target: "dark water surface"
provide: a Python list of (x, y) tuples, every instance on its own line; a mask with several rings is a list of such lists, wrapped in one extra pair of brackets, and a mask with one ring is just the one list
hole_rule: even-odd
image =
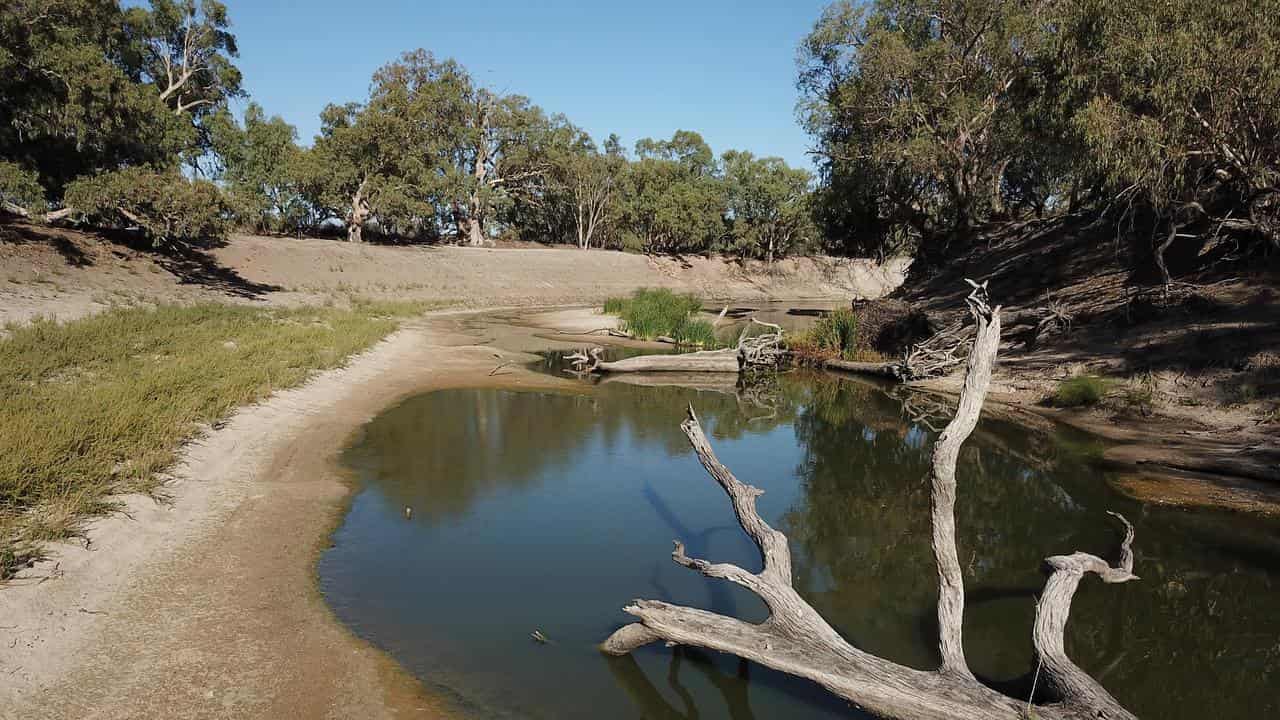
[[(593, 646), (629, 619), (619, 609), (633, 597), (666, 599), (755, 620), (763, 618), (763, 605), (740, 588), (704, 579), (670, 561), (671, 539), (681, 538), (693, 556), (759, 567), (753, 547), (735, 524), (723, 492), (703, 473), (677, 425), (692, 401), (722, 460), (744, 480), (768, 491), (759, 501), (764, 517), (791, 537), (798, 589), (848, 638), (863, 649), (921, 669), (935, 666), (935, 572), (929, 547), (927, 454), (946, 413), (920, 419), (924, 402), (904, 414), (904, 403), (871, 384), (791, 374), (769, 388), (746, 393), (606, 383), (583, 395), (452, 389), (411, 398), (372, 421), (344, 457), (362, 486), (319, 567), (323, 592), (340, 618), (476, 718), (767, 719), (849, 718), (853, 711), (815, 686), (726, 656), (651, 646), (626, 659), (606, 659)], [(984, 420), (961, 455), (958, 542), (968, 590), (966, 647), (973, 670), (988, 681), (1024, 694), (1032, 674), (1030, 636), (1034, 597), (1042, 587), (1041, 558), (1078, 549), (1112, 556), (1119, 536), (1104, 511), (1122, 511), (1137, 525), (1136, 570), (1143, 580), (1115, 587), (1087, 579), (1076, 598), (1068, 634), (1068, 652), (1139, 716), (1171, 720), (1280, 718), (1280, 526), (1251, 517), (1146, 506), (1116, 494), (1090, 462), (1100, 450), (1089, 438), (1063, 429), (1048, 435), (1000, 420)], [(536, 628), (552, 641), (545, 646), (529, 639)]]

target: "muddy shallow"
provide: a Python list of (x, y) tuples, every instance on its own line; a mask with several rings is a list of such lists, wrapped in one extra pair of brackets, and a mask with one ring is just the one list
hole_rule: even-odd
[[(848, 718), (850, 710), (816, 687), (729, 657), (651, 647), (625, 660), (606, 659), (592, 647), (628, 618), (619, 609), (632, 597), (660, 598), (754, 619), (763, 617), (760, 602), (739, 589), (693, 575), (669, 561), (670, 540), (680, 538), (694, 555), (758, 566), (748, 539), (735, 527), (724, 497), (699, 467), (676, 426), (687, 403), (696, 406), (722, 459), (744, 479), (767, 490), (760, 504), (765, 517), (791, 536), (799, 589), (855, 645), (911, 666), (933, 666), (934, 577), (928, 538), (928, 494), (924, 480), (929, 448), (947, 409), (904, 403), (874, 385), (793, 373), (773, 387), (739, 391), (730, 383), (704, 383), (704, 389), (607, 383), (563, 394), (451, 389), (408, 398), (369, 423), (342, 457), (361, 487), (319, 566), (322, 592), (338, 616), (360, 635), (386, 650), (424, 683), (475, 717), (614, 718)], [(1273, 688), (1280, 679), (1280, 524), (1265, 519), (1145, 505), (1113, 491), (1108, 476), (1093, 466), (1102, 449), (1091, 437), (1061, 429), (1044, 434), (1003, 420), (984, 420), (960, 459), (959, 545), (969, 593), (966, 627), (969, 659), (977, 674), (1017, 694), (1029, 687), (1031, 606), (1041, 586), (1040, 558), (1077, 549), (1109, 554), (1117, 539), (1104, 510), (1120, 510), (1137, 525), (1137, 583), (1115, 587), (1087, 581), (1077, 598), (1067, 640), (1072, 656), (1141, 717), (1180, 718), (1267, 718), (1280, 710)], [(544, 645), (529, 638), (536, 629), (552, 641)]]

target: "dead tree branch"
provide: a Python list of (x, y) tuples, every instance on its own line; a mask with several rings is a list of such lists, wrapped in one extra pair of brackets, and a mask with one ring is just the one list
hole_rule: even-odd
[[(960, 447), (977, 425), (1000, 341), (1000, 307), (989, 308), (984, 286), (975, 285), (967, 301), (977, 329), (957, 412), (935, 444), (931, 468), (933, 543), (940, 588), (938, 611), (942, 665), (937, 671), (916, 670), (867, 653), (846, 641), (799, 595), (792, 584), (791, 561), (787, 536), (770, 526), (758, 513), (756, 500), (764, 491), (739, 481), (717, 458), (691, 407), (682, 428), (704, 469), (726, 492), (739, 524), (759, 549), (762, 570), (756, 574), (736, 565), (690, 557), (677, 539), (672, 560), (707, 577), (727, 580), (752, 591), (764, 601), (771, 615), (762, 623), (753, 624), (707, 611), (651, 600), (635, 600), (624, 609), (638, 620), (617, 630), (600, 646), (603, 652), (618, 656), (655, 642), (695, 646), (728, 653), (810, 680), (875, 715), (906, 720), (1026, 720), (1025, 701), (1006, 696), (980, 683), (967, 668), (962, 641), (964, 594), (955, 541), (956, 462)], [(1127, 522), (1120, 566), (1113, 568), (1094, 556), (1081, 553), (1047, 559), (1053, 570), (1039, 604), (1033, 638), (1046, 681), (1059, 696), (1055, 702), (1034, 707), (1035, 716), (1047, 720), (1133, 718), (1098, 684), (1071, 662), (1064, 651), (1063, 636), (1071, 601), (1082, 575), (1092, 571), (1109, 583), (1133, 580), (1132, 529)]]

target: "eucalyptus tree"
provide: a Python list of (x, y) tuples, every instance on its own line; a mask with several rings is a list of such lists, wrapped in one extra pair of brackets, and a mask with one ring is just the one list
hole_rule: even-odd
[(134, 7), (127, 10), (125, 16), (126, 33), (131, 43), (127, 49), (142, 79), (154, 85), (161, 101), (177, 115), (187, 114), (198, 125), (200, 119), (224, 106), (228, 99), (243, 96), (241, 72), (231, 61), (239, 55), (235, 37), (229, 30), (230, 23), (225, 5), (216, 0), (150, 0), (150, 8)]
[(698, 177), (711, 177), (717, 172), (715, 157), (711, 149), (699, 133), (686, 130), (677, 130), (669, 140), (643, 138), (636, 143), (636, 156), (640, 159), (654, 159), (675, 162), (690, 175)]
[(773, 261), (777, 256), (806, 245), (814, 239), (816, 232), (811, 219), (810, 196), (811, 175), (807, 170), (789, 167), (782, 158), (758, 158), (748, 151), (731, 150), (723, 154), (721, 161), (725, 188), (729, 231), (728, 249), (738, 254)]
[(550, 155), (554, 136), (552, 124), (543, 111), (526, 97), (515, 95), (503, 95), (472, 85), (463, 100), (466, 110), (461, 143), (454, 154), (465, 197), (465, 212), (461, 215), (466, 239), (473, 247), (489, 243), (488, 228), (498, 210), (507, 204), (532, 197), (553, 167)]
[(629, 164), (623, 178), (620, 207), (621, 239), (625, 246), (649, 252), (704, 252), (717, 246), (725, 236), (724, 216), (726, 211), (724, 185), (716, 174), (715, 157), (699, 134), (687, 131), (677, 131), (670, 140), (641, 139), (636, 145), (637, 159)]
[(615, 136), (611, 151), (602, 152), (587, 133), (569, 125), (562, 140), (553, 146), (552, 165), (549, 187), (557, 200), (568, 209), (576, 244), (582, 249), (601, 245), (617, 223), (619, 186), (626, 168), (626, 158), (621, 155)]
[(262, 106), (251, 102), (245, 111), (242, 126), (233, 122), (214, 125), (213, 148), (222, 163), (221, 178), (240, 219), (259, 230), (298, 230), (316, 224), (315, 212), (303, 193), (301, 177), (304, 167), (304, 150), (298, 146), (296, 129), (277, 115), (267, 118)]
[(60, 199), (65, 184), (76, 177), (130, 164), (170, 165), (193, 140), (190, 129), (167, 111), (154, 88), (142, 81), (122, 10), (116, 0), (17, 0), (0, 4), (0, 157), (36, 174), (53, 201)]
[(217, 0), (150, 0), (148, 8), (135, 7), (125, 10), (126, 57), (133, 75), (153, 87), (163, 105), (188, 126), (189, 139), (183, 149), (182, 158), (196, 173), (205, 173), (213, 148), (213, 135), (219, 123), (229, 117), (228, 100), (244, 97), (241, 72), (233, 62), (239, 52), (235, 36), (229, 31), (230, 23), (225, 5)]
[(1013, 155), (1011, 139), (1020, 116), (1012, 92), (1026, 57), (1038, 44), (1037, 3), (1018, 0), (877, 0), (869, 5), (842, 0), (829, 7), (800, 46), (801, 121), (817, 140), (817, 150), (827, 178), (854, 179), (848, 189), (869, 195), (852, 207), (888, 225), (907, 223), (919, 237), (934, 237), (944, 228), (968, 230), (1000, 206), (1001, 183)]
[(1056, 8), (1051, 19), (1058, 31), (1053, 35), (1060, 85), (1072, 91), (1073, 105), (1064, 110), (1083, 145), (1077, 159), (1081, 171), (1100, 174), (1107, 190), (1103, 202), (1119, 212), (1127, 225), (1144, 232), (1143, 213), (1151, 216), (1144, 233), (1156, 239), (1153, 255), (1166, 283), (1171, 280), (1163, 253), (1179, 236), (1202, 237), (1229, 229), (1266, 240), (1280, 250), (1280, 106), (1275, 102), (1280, 90), (1280, 1), (1205, 3), (1185, 0), (1103, 3), (1097, 0), (1077, 0)]
[(348, 241), (363, 242), (365, 226), (375, 211), (382, 186), (394, 175), (395, 159), (379, 130), (385, 119), (356, 102), (342, 105), (329, 105), (321, 113), (321, 129), (312, 148), (298, 159), (298, 178), (309, 201), (329, 216), (342, 219), (346, 226)]

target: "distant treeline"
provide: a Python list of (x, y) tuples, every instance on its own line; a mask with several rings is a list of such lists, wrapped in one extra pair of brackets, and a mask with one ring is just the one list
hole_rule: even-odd
[(100, 225), (139, 227), (158, 242), (191, 241), (223, 234), (233, 225), (283, 234), (337, 229), (356, 241), (371, 235), (402, 241), (452, 241), (481, 244), (504, 238), (661, 252), (719, 251), (766, 258), (813, 247), (818, 234), (810, 219), (811, 174), (779, 160), (731, 150), (716, 158), (699, 134), (682, 130), (665, 140), (642, 139), (629, 154), (612, 135), (600, 144), (562, 115), (549, 114), (526, 98), (481, 87), (460, 63), (420, 50), (405, 53), (374, 73), (367, 99), (324, 108), (320, 133), (308, 148), (299, 144), (295, 129), (254, 102), (239, 120), (229, 111), (230, 100), (245, 97), (226, 8), (215, 0), (152, 0), (148, 8), (121, 8), (117, 0), (19, 0), (0, 7), (0, 191), (9, 211), (34, 216), (69, 216)]
[(374, 73), (367, 99), (324, 108), (320, 133), (309, 146), (300, 145), (294, 128), (253, 102), (241, 118), (232, 117), (229, 101), (245, 97), (226, 8), (215, 0), (152, 0), (148, 7), (122, 8), (117, 0), (17, 0), (0, 7), (0, 198), (8, 212), (140, 229), (158, 242), (216, 237), (236, 225), (266, 232), (295, 233), (334, 230), (351, 238), (484, 243), (503, 238), (660, 252), (724, 252), (764, 258), (812, 250), (849, 254), (912, 252), (935, 258), (987, 221), (1071, 214), (1089, 216), (1146, 245), (1163, 270), (1163, 251), (1181, 238), (1230, 234), (1250, 249), (1280, 246), (1280, 0), (883, 0), (835, 2), (800, 43), (798, 116), (813, 138), (820, 175), (736, 149), (716, 157), (701, 136), (688, 130), (623, 149), (616, 135), (597, 141), (562, 115), (548, 113), (524, 97), (485, 89), (459, 64), (421, 49), (403, 54)]

